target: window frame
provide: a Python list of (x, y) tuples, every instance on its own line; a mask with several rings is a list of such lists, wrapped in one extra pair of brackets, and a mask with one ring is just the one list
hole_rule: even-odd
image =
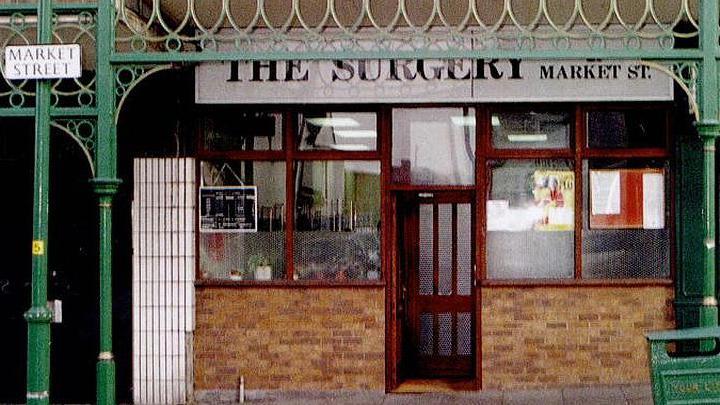
[[(204, 128), (200, 123), (196, 129), (197, 147), (196, 174), (198, 188), (200, 184), (200, 166), (203, 161), (259, 161), (285, 163), (285, 208), (283, 213), (285, 224), (284, 232), (285, 242), (284, 256), (285, 266), (283, 278), (264, 281), (254, 280), (237, 280), (203, 277), (200, 262), (200, 237), (195, 237), (196, 267), (196, 284), (211, 286), (239, 286), (288, 287), (300, 286), (321, 287), (375, 287), (385, 285), (384, 259), (381, 260), (379, 280), (296, 280), (294, 259), (295, 209), (295, 189), (294, 163), (301, 161), (375, 161), (381, 166), (381, 178), (384, 169), (382, 155), (383, 141), (386, 137), (383, 132), (383, 109), (377, 105), (364, 105), (352, 106), (340, 105), (302, 106), (292, 105), (286, 106), (256, 105), (224, 105), (219, 108), (254, 113), (280, 114), (282, 121), (282, 150), (251, 150), (213, 151), (204, 147)], [(365, 112), (375, 114), (378, 137), (376, 150), (372, 151), (306, 150), (301, 150), (296, 142), (298, 131), (298, 115), (308, 112)], [(380, 254), (382, 258), (385, 249), (384, 234), (381, 230), (380, 239)], [(198, 118), (209, 112), (211, 108), (202, 108), (197, 111)], [(195, 232), (199, 236), (199, 225), (196, 212)], [(381, 191), (384, 185), (380, 180)], [(385, 213), (380, 212), (381, 219)]]
[[(197, 179), (202, 160), (236, 160), (285, 162), (286, 177), (285, 240), (285, 278), (268, 281), (213, 279), (202, 277), (199, 260), (199, 238), (196, 238), (196, 268), (198, 285), (238, 285), (274, 287), (308, 286), (313, 287), (374, 287), (386, 284), (388, 273), (393, 270), (390, 257), (397, 247), (393, 237), (392, 205), (397, 191), (469, 190), (476, 191), (476, 238), (475, 261), (478, 265), (476, 278), (481, 286), (571, 286), (596, 285), (672, 285), (676, 272), (676, 163), (674, 153), (676, 140), (673, 136), (673, 102), (624, 102), (620, 103), (430, 103), (423, 104), (295, 105), (232, 105), (220, 107), (232, 111), (279, 113), (282, 118), (282, 150), (240, 151), (214, 151), (204, 148), (203, 129), (200, 123), (195, 130), (197, 139)], [(573, 277), (560, 279), (543, 278), (487, 279), (486, 202), (489, 196), (489, 162), (510, 159), (524, 160), (541, 159), (564, 159), (572, 162), (575, 178), (575, 203), (574, 268)], [(294, 280), (295, 185), (294, 164), (299, 161), (343, 160), (378, 161), (381, 169), (380, 181), (381, 231), (380, 237), (381, 275), (380, 280)], [(617, 159), (637, 161), (659, 160), (667, 163), (669, 189), (667, 193), (670, 267), (667, 277), (649, 278), (582, 278), (582, 247), (584, 212), (590, 206), (585, 206), (583, 192), (583, 163), (594, 159), (610, 160)], [(475, 128), (475, 185), (429, 185), (394, 183), (391, 178), (392, 158), (392, 117), (394, 109), (457, 108), (465, 107), (474, 109), (477, 124)], [(370, 112), (376, 114), (377, 148), (373, 151), (302, 150), (296, 142), (298, 127), (298, 114), (309, 112)], [(502, 149), (493, 147), (491, 117), (494, 112), (520, 112), (531, 111), (568, 111), (570, 119), (569, 147), (557, 149)], [(630, 111), (635, 110), (653, 110), (663, 114), (665, 122), (665, 147), (605, 148), (592, 148), (588, 146), (587, 114), (592, 111)], [(212, 110), (208, 107), (198, 107), (198, 114)], [(199, 233), (199, 223), (194, 228)]]
[[(479, 278), (482, 285), (493, 286), (497, 285), (522, 286), (625, 285), (669, 285), (673, 283), (676, 265), (675, 226), (676, 215), (675, 204), (675, 171), (676, 163), (673, 158), (674, 142), (672, 136), (672, 104), (668, 102), (649, 103), (577, 103), (570, 104), (554, 103), (541, 106), (534, 104), (500, 104), (490, 105), (485, 108), (484, 117), (482, 128), (478, 127), (478, 138), (483, 140), (477, 161), (478, 165), (477, 170), (483, 176), (478, 183), (478, 217), (482, 220), (478, 224), (478, 243), (482, 243), (478, 262), (482, 264)], [(560, 279), (548, 278), (488, 278), (487, 266), (486, 203), (490, 196), (491, 162), (501, 160), (514, 160), (549, 159), (566, 159), (572, 162), (575, 177), (574, 250), (574, 268), (573, 277)], [(648, 278), (584, 278), (582, 265), (583, 257), (584, 211), (589, 209), (589, 204), (585, 207), (583, 192), (585, 179), (583, 175), (583, 163), (594, 159), (609, 160), (629, 160), (639, 162), (656, 160), (666, 162), (669, 188), (666, 192), (668, 209), (669, 253), (670, 268), (666, 277)], [(558, 111), (568, 107), (570, 111), (570, 147), (566, 149), (495, 149), (492, 144), (492, 128), (490, 118), (494, 112), (518, 112), (532, 110), (539, 111)], [(596, 111), (636, 111), (639, 110), (655, 110), (664, 115), (665, 147), (605, 148), (589, 148), (587, 120), (588, 113)]]

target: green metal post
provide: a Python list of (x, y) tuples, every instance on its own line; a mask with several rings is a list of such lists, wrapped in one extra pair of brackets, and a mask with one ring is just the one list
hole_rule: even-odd
[(96, 158), (97, 176), (93, 181), (94, 190), (98, 198), (99, 210), (99, 236), (100, 314), (100, 342), (96, 376), (97, 403), (103, 405), (115, 404), (115, 366), (112, 350), (112, 202), (121, 181), (116, 178), (117, 154), (116, 135), (114, 122), (115, 110), (114, 75), (110, 60), (114, 45), (114, 1), (102, 0), (98, 3), (97, 40), (97, 104), (98, 112), (97, 153)]
[(699, 108), (701, 115), (701, 121), (696, 125), (703, 144), (703, 203), (704, 237), (702, 249), (703, 255), (703, 268), (702, 303), (699, 313), (699, 326), (718, 326), (718, 312), (716, 294), (716, 268), (715, 247), (716, 243), (715, 226), (716, 219), (715, 202), (716, 195), (715, 170), (715, 147), (716, 139), (720, 134), (718, 95), (718, 69), (716, 55), (718, 48), (718, 0), (702, 0), (700, 44), (703, 53), (699, 86), (700, 96)]
[[(39, 80), (37, 84), (35, 130), (35, 151), (33, 221), (32, 262), (32, 288), (31, 307), (25, 315), (28, 327), (27, 372), (27, 387), (26, 398), (28, 404), (49, 404), (50, 360), (50, 322), (53, 314), (47, 305), (47, 249), (48, 227), (49, 185), (49, 147), (51, 92), (49, 80)], [(38, 19), (37, 44), (49, 44), (52, 40), (52, 0), (40, 0), (37, 7)]]

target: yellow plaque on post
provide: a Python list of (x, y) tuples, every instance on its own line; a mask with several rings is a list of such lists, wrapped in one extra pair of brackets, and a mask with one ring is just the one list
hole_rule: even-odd
[(32, 254), (35, 255), (44, 255), (45, 249), (44, 245), (44, 241), (40, 240), (34, 240), (32, 243)]

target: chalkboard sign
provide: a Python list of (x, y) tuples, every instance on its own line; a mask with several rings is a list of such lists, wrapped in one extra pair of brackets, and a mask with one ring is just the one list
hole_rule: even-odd
[(226, 186), (222, 187), (200, 187), (200, 232), (213, 233), (257, 232), (257, 186)]

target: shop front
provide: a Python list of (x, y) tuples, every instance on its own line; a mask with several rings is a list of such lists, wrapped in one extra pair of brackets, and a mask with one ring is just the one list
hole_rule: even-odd
[(462, 60), (363, 60), (200, 63), (195, 71), (195, 109), (197, 128), (197, 266), (194, 356), (195, 390), (235, 390), (241, 378), (248, 389), (357, 389), (414, 390), (511, 388), (648, 381), (644, 331), (673, 327), (677, 189), (690, 190), (677, 173), (680, 137), (689, 137), (687, 103), (673, 89), (673, 79), (645, 64), (627, 61)]

